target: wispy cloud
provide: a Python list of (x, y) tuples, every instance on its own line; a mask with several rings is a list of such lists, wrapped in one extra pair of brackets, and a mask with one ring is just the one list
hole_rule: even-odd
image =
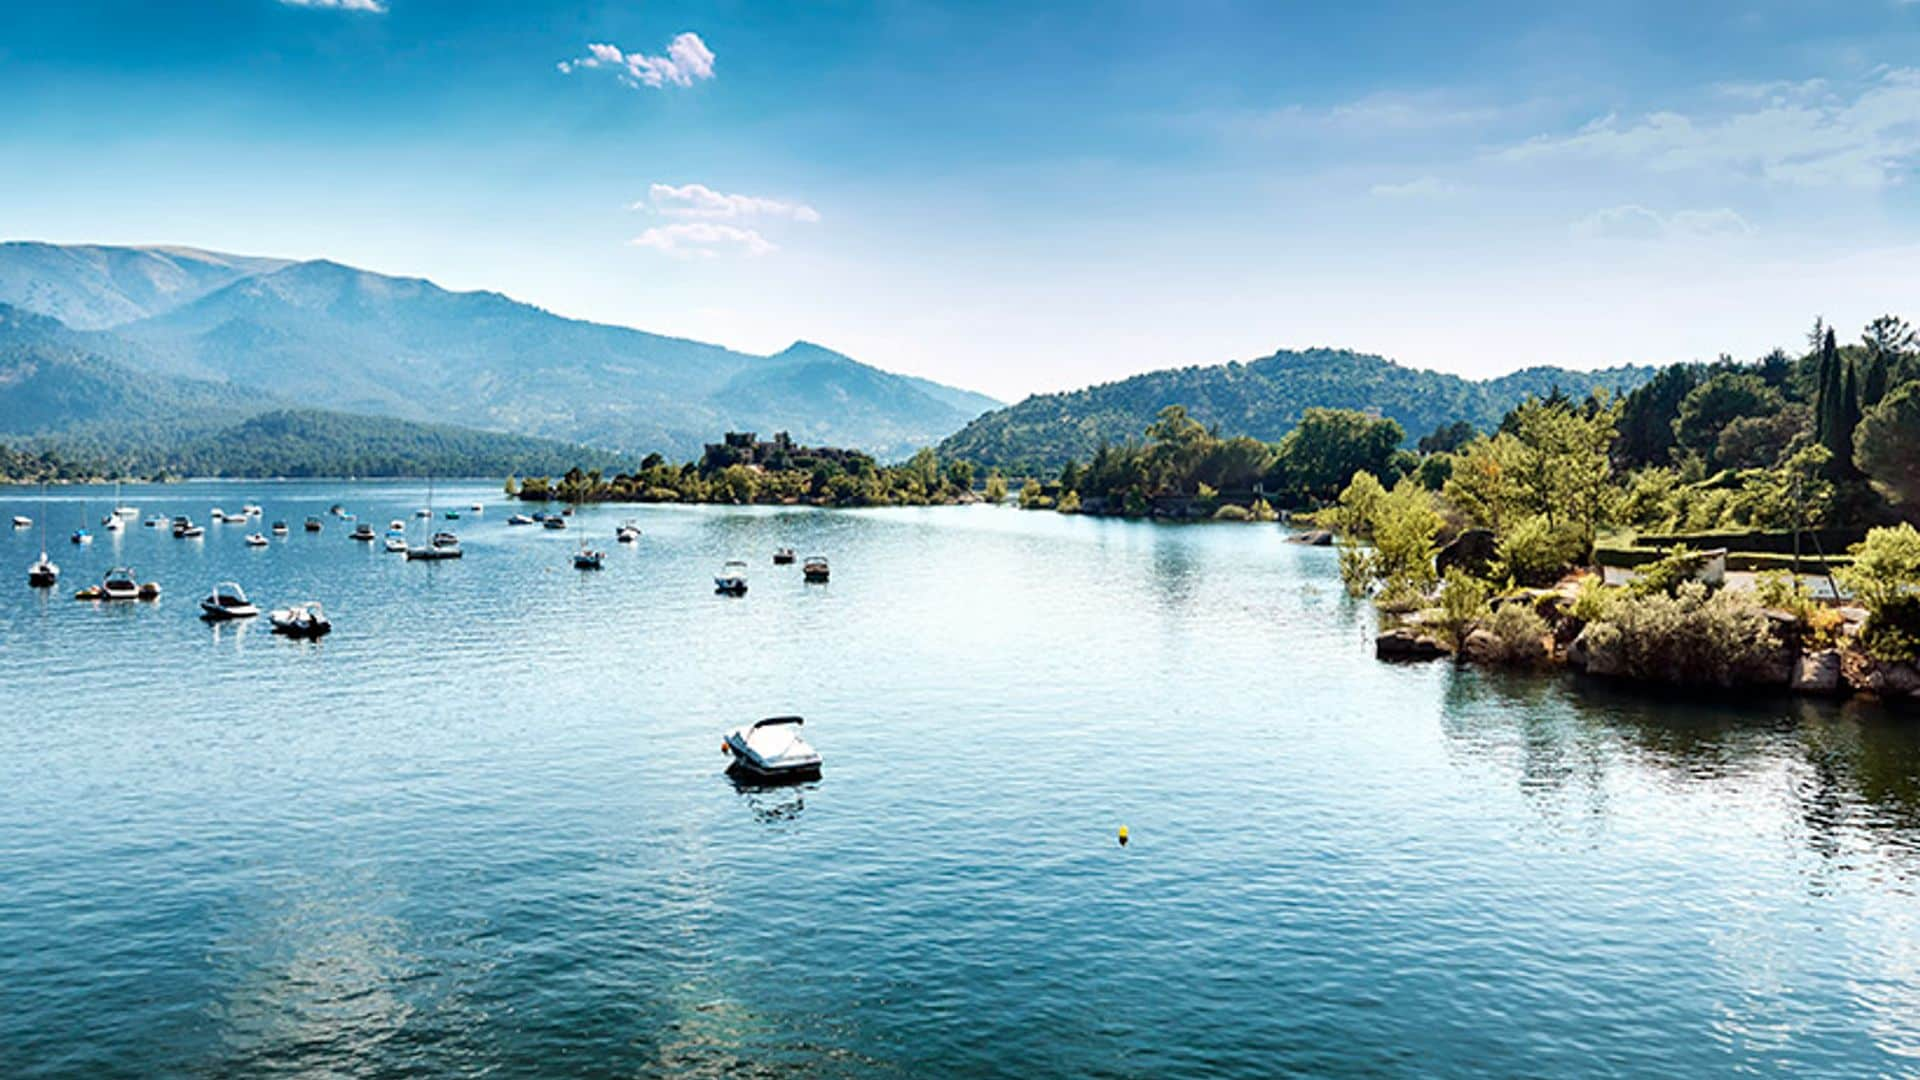
[(1720, 115), (1697, 117), (1673, 111), (1653, 112), (1630, 122), (1610, 113), (1567, 135), (1541, 135), (1499, 153), (1504, 161), (1581, 160), (1620, 163), (1659, 172), (1701, 171), (1808, 187), (1880, 188), (1900, 182), (1920, 158), (1920, 68), (1886, 69), (1845, 95), (1820, 82), (1747, 84), (1721, 88), (1732, 97), (1755, 104)]
[(307, 8), (354, 11), (370, 13), (384, 13), (387, 9), (383, 0), (278, 0), (282, 5)]
[(1375, 197), (1393, 199), (1426, 199), (1437, 198), (1452, 194), (1457, 190), (1456, 186), (1435, 176), (1426, 175), (1401, 183), (1377, 183), (1368, 190)]
[(600, 43), (589, 44), (587, 56), (559, 62), (558, 71), (568, 74), (578, 70), (607, 69), (615, 71), (622, 82), (633, 87), (663, 88), (669, 85), (687, 87), (695, 82), (713, 78), (715, 55), (696, 33), (684, 32), (675, 36), (661, 56), (625, 52), (615, 45)]
[(633, 204), (633, 210), (650, 210), (663, 216), (711, 220), (762, 217), (786, 219), (806, 223), (819, 222), (820, 214), (807, 204), (749, 195), (724, 193), (700, 184), (671, 185), (656, 183), (650, 186), (648, 200)]
[(1638, 241), (1709, 240), (1747, 236), (1753, 231), (1744, 218), (1730, 208), (1679, 211), (1662, 213), (1637, 204), (1627, 204), (1599, 210), (1573, 223), (1569, 231), (1577, 238), (1585, 240)]
[(653, 249), (672, 256), (686, 258), (713, 258), (722, 254), (735, 253), (758, 257), (777, 249), (755, 229), (709, 222), (687, 222), (649, 228), (631, 241), (634, 246)]

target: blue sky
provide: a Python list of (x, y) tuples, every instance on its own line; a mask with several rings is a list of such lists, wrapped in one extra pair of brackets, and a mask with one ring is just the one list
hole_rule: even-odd
[(1338, 4), (577, 3), (405, 0), (185, 0), (166, 4), (70, 0), (0, 6), (0, 237), (78, 242), (171, 243), (346, 262), (461, 288), (492, 288), (559, 312), (768, 352), (805, 337), (877, 364), (1014, 398), (1172, 365), (1212, 363), (1323, 343), (1378, 351), (1414, 365), (1485, 376), (1540, 362), (1584, 366), (1754, 353), (1796, 341), (1816, 313), (1850, 328), (1887, 309), (1919, 318), (1920, 3)]

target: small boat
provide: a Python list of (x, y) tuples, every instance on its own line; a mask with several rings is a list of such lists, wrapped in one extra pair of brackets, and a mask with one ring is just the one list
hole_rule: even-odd
[(274, 536), (283, 536), (289, 534), (289, 528), (285, 521), (276, 521), (272, 523), (270, 530)]
[(772, 559), (773, 565), (792, 565), (796, 560), (794, 549), (787, 547), (775, 549)]
[(316, 533), (322, 531), (323, 524), (321, 519), (317, 516), (310, 516), (305, 519), (304, 526), (305, 531)]
[(458, 538), (452, 533), (443, 531), (433, 535), (429, 544), (421, 547), (409, 547), (405, 554), (408, 561), (432, 561), (462, 558), (463, 553)]
[(172, 535), (176, 538), (195, 538), (203, 535), (204, 529), (200, 526), (193, 524), (187, 516), (178, 516), (173, 519), (171, 527)]
[(234, 582), (219, 582), (209, 595), (200, 602), (202, 618), (208, 621), (222, 621), (254, 617), (260, 614), (257, 606), (250, 601), (241, 586)]
[(550, 515), (545, 511), (538, 511), (532, 515), (532, 521), (544, 523)]
[(638, 541), (642, 534), (640, 529), (635, 521), (629, 519), (622, 522), (616, 531), (616, 540), (621, 543), (634, 543)]
[(506, 523), (510, 526), (523, 526), (535, 524), (535, 518), (529, 516), (524, 514), (516, 513), (508, 518)]
[(444, 518), (448, 520), (459, 520), (461, 516), (459, 510), (448, 510), (444, 512)]
[(111, 513), (113, 517), (128, 520), (137, 519), (139, 515), (137, 508), (125, 505), (121, 500), (121, 482), (115, 481), (115, 505)]
[(546, 518), (543, 523), (543, 527), (547, 529), (558, 530), (563, 530), (567, 528), (567, 522), (563, 516), (555, 515), (551, 515)]
[(828, 560), (823, 556), (816, 555), (807, 557), (802, 568), (804, 580), (811, 583), (824, 583), (829, 581), (830, 575)]
[(12, 517), (12, 526), (16, 529), (23, 529), (31, 527), (32, 523), (32, 518), (22, 515), (16, 515)]
[(261, 547), (268, 546), (270, 542), (266, 536), (257, 532), (247, 534), (244, 541), (247, 546), (254, 547)]
[(358, 524), (349, 537), (355, 541), (372, 542), (376, 537), (373, 527), (368, 523), (363, 522)]
[(415, 511), (413, 516), (416, 518), (431, 518), (431, 510), (427, 508), (420, 508)]
[(722, 750), (733, 759), (728, 770), (761, 781), (792, 781), (816, 779), (820, 776), (822, 759), (801, 734), (802, 718), (797, 716), (784, 716), (765, 719), (728, 731), (723, 738)]
[(390, 521), (387, 529), (388, 533), (404, 533), (406, 528), (405, 522), (399, 519), (395, 519)]
[[(29, 586), (35, 588), (48, 588), (57, 583), (60, 571), (58, 566), (49, 558), (46, 548), (46, 494), (44, 481), (42, 487), (41, 538), (41, 545), (39, 557), (29, 568), (27, 578)], [(23, 518), (16, 516), (13, 521), (18, 528)]]
[(223, 523), (226, 519), (226, 515), (224, 511), (218, 507), (210, 508), (209, 515), (210, 521), (214, 523)]
[(160, 592), (158, 586), (150, 583), (144, 585), (138, 581), (130, 567), (116, 567), (107, 571), (100, 584), (98, 599), (110, 601), (130, 601), (156, 598)]
[(347, 516), (343, 507), (339, 504), (332, 504), (327, 511), (329, 515), (337, 517), (343, 517)]
[(583, 543), (581, 548), (573, 555), (573, 564), (576, 569), (585, 570), (599, 570), (603, 568), (604, 552), (590, 548)]
[(741, 560), (729, 560), (723, 564), (721, 571), (714, 578), (717, 593), (736, 596), (743, 595), (748, 591), (747, 572), (747, 563)]
[(123, 531), (125, 524), (124, 519), (114, 514), (109, 514), (103, 521), (103, 528), (109, 532), (118, 532)]
[(394, 553), (405, 553), (410, 549), (404, 535), (389, 533), (384, 539), (384, 547), (387, 552)]
[(163, 516), (152, 516), (144, 519), (143, 526), (150, 528), (166, 528), (169, 524), (169, 519)]
[(480, 503), (474, 503), (469, 506), (469, 512), (476, 513), (476, 514), (484, 512), (484, 506)]
[(331, 631), (331, 623), (319, 602), (309, 601), (272, 611), (269, 616), (273, 632), (295, 638), (315, 639), (323, 636)]
[(243, 514), (248, 517), (259, 517), (263, 515), (263, 509), (259, 504), (248, 503), (243, 506)]
[(93, 539), (91, 532), (84, 527), (75, 530), (70, 536), (70, 539), (73, 544), (79, 545), (90, 544)]
[(58, 565), (52, 562), (43, 550), (38, 560), (31, 564), (27, 573), (27, 581), (30, 587), (39, 588), (49, 588), (57, 583), (60, 571)]

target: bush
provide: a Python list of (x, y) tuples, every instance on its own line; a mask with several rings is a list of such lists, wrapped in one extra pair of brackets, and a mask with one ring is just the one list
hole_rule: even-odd
[(1530, 661), (1543, 658), (1546, 648), (1546, 639), (1551, 631), (1546, 621), (1529, 604), (1513, 602), (1501, 605), (1486, 622), (1485, 627), (1498, 642), (1501, 657), (1509, 662)]
[(1234, 504), (1226, 504), (1219, 507), (1212, 516), (1214, 520), (1243, 522), (1253, 520), (1253, 516), (1247, 509)]
[(1920, 531), (1905, 523), (1896, 527), (1871, 529), (1864, 541), (1851, 549), (1855, 557), (1853, 565), (1836, 574), (1870, 614), (1861, 636), (1869, 652), (1882, 659), (1903, 660), (1920, 656)]
[(1704, 553), (1692, 550), (1686, 544), (1677, 544), (1665, 555), (1640, 567), (1635, 578), (1627, 588), (1636, 595), (1651, 595), (1655, 594), (1674, 595), (1682, 585), (1693, 581), (1701, 567)]
[(1638, 678), (1681, 684), (1731, 686), (1742, 676), (1761, 671), (1780, 648), (1769, 619), (1752, 595), (1730, 591), (1710, 591), (1701, 583), (1688, 581), (1678, 585), (1673, 594), (1657, 592), (1619, 597), (1607, 619), (1592, 628), (1588, 643), (1596, 649), (1618, 647), (1624, 672)]
[(1604, 621), (1611, 613), (1618, 598), (1624, 594), (1624, 589), (1606, 585), (1599, 575), (1583, 578), (1570, 610), (1571, 616), (1583, 624), (1589, 624)]
[(1342, 581), (1348, 595), (1357, 598), (1367, 596), (1371, 590), (1375, 577), (1373, 552), (1365, 548), (1344, 543), (1339, 552), (1339, 570)]
[(1263, 498), (1256, 498), (1248, 512), (1251, 520), (1262, 522), (1274, 522), (1279, 519), (1279, 515), (1271, 505)]
[(1457, 568), (1450, 568), (1446, 574), (1440, 597), (1440, 606), (1436, 609), (1433, 624), (1442, 638), (1458, 649), (1475, 624), (1488, 614), (1487, 603), (1491, 590), (1487, 584)]
[(1496, 553), (1496, 572), (1521, 584), (1539, 586), (1551, 584), (1583, 558), (1587, 544), (1578, 529), (1570, 526), (1554, 527), (1542, 515), (1524, 519), (1514, 526), (1500, 539)]
[(1061, 513), (1078, 513), (1081, 509), (1081, 500), (1078, 492), (1070, 490), (1060, 497), (1054, 509)]

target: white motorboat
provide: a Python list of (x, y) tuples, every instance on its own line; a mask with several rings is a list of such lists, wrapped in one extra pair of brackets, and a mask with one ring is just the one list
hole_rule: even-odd
[(149, 516), (144, 520), (143, 525), (148, 528), (166, 528), (169, 524), (169, 519), (163, 516)]
[(766, 719), (728, 731), (724, 736), (723, 751), (733, 758), (729, 769), (756, 779), (771, 781), (817, 779), (821, 773), (822, 758), (801, 735), (802, 717), (783, 716)]
[(209, 515), (210, 521), (214, 523), (223, 523), (226, 519), (226, 515), (224, 511), (218, 507), (210, 508)]
[(105, 574), (98, 589), (98, 595), (86, 598), (113, 601), (130, 601), (157, 598), (160, 592), (158, 585), (140, 583), (131, 567), (114, 567)]
[(404, 553), (408, 551), (409, 547), (403, 532), (389, 532), (384, 539), (384, 547), (387, 552), (394, 553)]
[(174, 538), (197, 538), (204, 534), (203, 527), (196, 525), (186, 515), (173, 518), (171, 530)]
[(807, 557), (802, 566), (804, 581), (812, 583), (824, 583), (830, 581), (830, 570), (828, 560), (823, 556), (816, 555)]
[(220, 582), (200, 604), (203, 619), (210, 621), (222, 621), (254, 617), (260, 614), (257, 606), (250, 601), (241, 586), (234, 582)]
[(263, 508), (257, 504), (249, 503), (244, 505), (242, 511), (245, 516), (257, 518), (263, 515)]
[(276, 536), (283, 536), (289, 534), (289, 528), (284, 521), (275, 521), (270, 528), (271, 533)]
[(312, 639), (323, 636), (331, 631), (331, 623), (318, 601), (309, 601), (272, 611), (269, 616), (273, 632), (291, 637)]
[(638, 541), (642, 534), (635, 520), (629, 519), (622, 522), (616, 531), (616, 540), (621, 543), (634, 543)]
[(103, 528), (109, 532), (120, 532), (124, 530), (125, 524), (125, 520), (116, 514), (110, 514), (103, 521)]
[(463, 554), (458, 538), (454, 533), (442, 531), (434, 534), (429, 544), (421, 547), (408, 547), (405, 554), (408, 561), (435, 561), (462, 558)]
[(271, 543), (266, 536), (257, 532), (247, 534), (244, 541), (247, 546), (254, 547), (263, 547), (267, 546)]
[(12, 526), (16, 529), (23, 529), (31, 527), (33, 523), (31, 518), (23, 515), (16, 515), (12, 517)]
[(124, 505), (121, 501), (121, 483), (116, 480), (115, 489), (115, 505), (111, 515), (117, 518), (132, 520), (138, 518), (139, 514), (137, 507)]
[(718, 593), (736, 596), (743, 595), (748, 591), (747, 572), (747, 563), (741, 560), (728, 560), (713, 580)]
[(508, 526), (523, 526), (535, 524), (534, 518), (524, 514), (517, 513), (510, 516), (507, 520)]
[(406, 529), (406, 523), (399, 519), (394, 519), (389, 522), (387, 530), (390, 533), (404, 533)]

